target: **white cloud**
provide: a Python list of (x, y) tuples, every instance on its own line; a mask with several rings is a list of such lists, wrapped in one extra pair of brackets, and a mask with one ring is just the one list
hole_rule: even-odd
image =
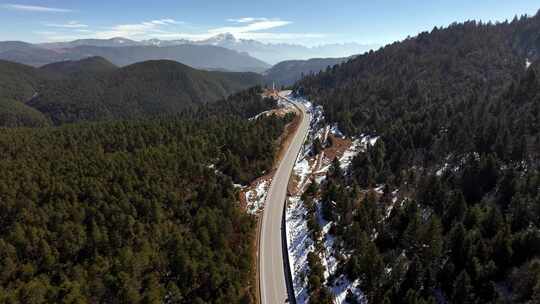
[(250, 32), (246, 33), (240, 33), (236, 35), (237, 38), (244, 39), (250, 39), (271, 42), (281, 42), (289, 40), (293, 41), (299, 39), (310, 39), (323, 38), (327, 36), (326, 34), (318, 33), (282, 33), (260, 32)]
[(322, 38), (326, 37), (326, 34), (316, 33), (291, 33), (269, 32), (267, 31), (270, 30), (283, 27), (291, 24), (294, 22), (273, 18), (275, 19), (266, 18), (244, 17), (245, 18), (233, 19), (229, 19), (226, 21), (238, 23), (240, 25), (234, 26), (228, 26), (209, 29), (206, 34), (202, 35), (202, 39), (209, 38), (206, 36), (213, 36), (218, 34), (231, 33), (237, 38), (242, 39), (249, 39), (258, 40), (264, 42), (282, 42), (293, 41)]
[(165, 40), (170, 39), (184, 39), (196, 41), (201, 40), (207, 39), (215, 35), (208, 33), (193, 33), (173, 32), (164, 32), (160, 33), (157, 33), (151, 37)]
[(47, 26), (64, 29), (65, 32), (52, 35), (47, 35), (43, 34), (45, 40), (50, 41), (58, 41), (95, 38), (100, 39), (107, 39), (117, 37), (122, 37), (132, 39), (145, 39), (159, 35), (171, 33), (167, 28), (184, 23), (168, 18), (162, 18), (164, 19), (159, 19), (130, 24), (120, 24), (102, 28), (90, 29), (87, 25), (74, 21), (64, 24), (46, 24)]
[(228, 33), (233, 34), (236, 38), (245, 39), (255, 39), (263, 41), (284, 41), (297, 39), (320, 38), (325, 35), (320, 34), (304, 33), (280, 33), (262, 32), (269, 30), (285, 26), (290, 24), (293, 22), (277, 19), (259, 18), (247, 17), (246, 18), (236, 19), (228, 19), (228, 21), (242, 24), (237, 26), (227, 26), (207, 29), (205, 32), (197, 33), (189, 33), (167, 32), (155, 33), (153, 36), (160, 39), (184, 39), (195, 40), (195, 41), (207, 39), (220, 34)]
[[(135, 39), (146, 39), (150, 38), (169, 39), (177, 39), (204, 40), (219, 34), (230, 33), (234, 35), (238, 38), (247, 39), (254, 39), (258, 37), (265, 39), (272, 38), (276, 40), (282, 40), (293, 39), (303, 34), (282, 34), (262, 33), (261, 31), (282, 27), (291, 24), (292, 22), (278, 19), (258, 18), (246, 17), (233, 21), (242, 25), (235, 26), (227, 26), (208, 29), (202, 32), (194, 33), (186, 33), (178, 31), (174, 31), (166, 26), (180, 25), (185, 23), (171, 19), (161, 19), (131, 24), (126, 24), (116, 25), (104, 30), (95, 32), (96, 38), (102, 38), (123, 37)], [(309, 37), (310, 35), (304, 36)]]
[(170, 25), (174, 24), (176, 25), (180, 24), (184, 24), (183, 22), (174, 20), (172, 19), (158, 19), (160, 20), (155, 20), (148, 22), (157, 25)]
[(37, 6), (31, 5), (9, 4), (4, 4), (0, 6), (5, 9), (30, 12), (36, 12), (57, 13), (66, 13), (73, 12), (73, 10), (69, 9), (57, 8), (51, 7)]
[(235, 25), (202, 29), (191, 32), (186, 32), (179, 29), (178, 25), (186, 25), (183, 22), (168, 18), (159, 19), (137, 23), (125, 24), (120, 24), (99, 29), (91, 29), (75, 21), (65, 24), (55, 24), (50, 26), (62, 28), (71, 32), (54, 35), (44, 35), (46, 40), (53, 41), (70, 40), (90, 38), (107, 39), (115, 37), (122, 37), (136, 40), (140, 40), (153, 38), (164, 39), (185, 39), (197, 41), (208, 39), (219, 34), (230, 33), (240, 39), (252, 39), (264, 42), (286, 42), (291, 41), (295, 42), (304, 41), (309, 42), (315, 39), (327, 37), (325, 34), (317, 33), (287, 33), (273, 32), (272, 30), (292, 24), (292, 22), (275, 18), (274, 19), (266, 18), (245, 17), (237, 19), (229, 19), (226, 21), (236, 23)]
[(78, 21), (70, 21), (70, 22), (62, 24), (54, 23), (45, 23), (45, 25), (49, 27), (66, 28), (70, 28), (74, 29), (79, 28), (87, 28), (88, 26), (89, 25), (79, 23)]
[(170, 19), (161, 19), (157, 20), (148, 21), (134, 24), (126, 24), (116, 25), (108, 29), (101, 31), (96, 31), (96, 37), (99, 38), (125, 37), (126, 38), (146, 38), (152, 35), (160, 33), (166, 33), (167, 31), (163, 30), (163, 27), (173, 25), (181, 24), (181, 22)]
[(224, 33), (239, 34), (259, 31), (272, 29), (285, 26), (290, 24), (293, 22), (276, 19), (277, 20), (264, 20), (258, 21), (246, 22), (246, 25), (238, 26), (230, 26), (214, 28), (209, 30), (208, 32), (214, 34), (220, 34)]
[(267, 21), (268, 19), (269, 18), (264, 18), (246, 17), (242, 17), (244, 18), (233, 19), (235, 18), (229, 19), (227, 19), (227, 21), (237, 23), (249, 23), (257, 21)]
[[(318, 41), (312, 41), (315, 39), (321, 39), (327, 37), (327, 34), (317, 33), (283, 33), (261, 32), (249, 32), (245, 33), (240, 33), (234, 34), (235, 38), (242, 39), (250, 39), (268, 43), (282, 43), (286, 42), (303, 43), (313, 44)], [(208, 39), (215, 36), (215, 34), (206, 32), (207, 33), (157, 33), (152, 37), (165, 40), (170, 39), (184, 39), (198, 41)]]

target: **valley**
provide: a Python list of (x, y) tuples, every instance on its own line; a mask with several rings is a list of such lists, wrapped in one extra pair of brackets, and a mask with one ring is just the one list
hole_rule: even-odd
[(122, 1), (111, 3), (16, 3), (0, 4), (0, 125), (0, 303), (176, 303), (415, 304), (540, 303), (540, 14), (535, 3), (476, 4), (436, 3), (361, 3), (346, 1), (339, 5), (271, 2), (249, 3), (130, 3), (130, 13), (120, 15)]

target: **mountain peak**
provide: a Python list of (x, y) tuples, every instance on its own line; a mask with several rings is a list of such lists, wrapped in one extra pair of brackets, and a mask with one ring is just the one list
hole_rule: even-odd
[(112, 37), (114, 38), (110, 38), (109, 41), (121, 44), (128, 42), (133, 42), (135, 41), (126, 38), (120, 37)]
[(235, 36), (233, 34), (229, 33), (221, 33), (206, 40), (205, 42), (215, 44), (230, 42), (237, 42), (237, 40)]
[(219, 34), (216, 36), (214, 37), (224, 40), (236, 40), (235, 36), (231, 33), (221, 33), (223, 34)]

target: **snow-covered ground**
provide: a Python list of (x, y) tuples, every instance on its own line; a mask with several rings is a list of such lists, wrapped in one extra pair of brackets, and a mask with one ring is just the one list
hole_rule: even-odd
[(254, 187), (248, 191), (244, 193), (247, 205), (247, 212), (251, 214), (257, 214), (264, 206), (266, 199), (268, 189), (271, 183), (271, 179), (265, 179), (258, 181)]
[(314, 166), (316, 164), (310, 165), (307, 158), (305, 157), (301, 157), (297, 162), (293, 170), (295, 176), (299, 179), (298, 184), (298, 188), (303, 189), (306, 183), (309, 176), (313, 171), (315, 169)]
[(267, 110), (269, 111), (265, 111), (258, 114), (248, 119), (251, 121), (252, 120), (256, 120), (261, 117), (264, 116), (268, 115), (274, 110)]
[[(324, 125), (323, 107), (315, 106), (306, 100), (296, 99), (304, 104), (312, 115), (312, 120), (308, 137), (304, 145), (304, 151), (299, 157), (293, 170), (298, 186), (299, 191), (288, 198), (288, 206), (286, 212), (286, 222), (287, 240), (293, 283), (296, 299), (299, 304), (307, 303), (309, 298), (308, 283), (306, 275), (309, 271), (307, 260), (308, 253), (315, 250), (315, 242), (312, 238), (307, 226), (307, 219), (308, 211), (301, 199), (302, 194), (314, 177), (317, 183), (325, 182), (326, 174), (330, 167), (331, 160), (325, 158), (323, 154), (310, 159), (309, 155), (314, 141), (316, 137), (324, 143), (330, 134), (343, 139), (343, 135), (335, 125)], [(321, 202), (315, 201), (317, 206), (319, 223), (322, 229), (322, 241), (325, 249), (320, 257), (325, 270), (325, 279), (332, 277), (337, 273), (338, 266), (337, 253), (334, 248), (334, 238), (329, 232), (333, 223), (325, 221), (321, 214)], [(332, 282), (328, 282), (327, 286), (332, 290), (336, 303), (347, 303), (345, 299), (349, 289), (361, 303), (366, 303), (365, 298), (358, 286), (358, 282), (351, 282), (344, 276), (340, 276)], [(349, 167), (353, 158), (359, 153), (367, 149), (368, 145), (374, 145), (379, 138), (362, 134), (361, 138), (353, 139), (352, 145), (345, 150), (340, 157), (341, 168), (345, 170)]]
[[(345, 151), (343, 155), (340, 159), (341, 167), (343, 170), (347, 169), (350, 165), (354, 157), (361, 152), (366, 150), (369, 146), (374, 146), (380, 137), (366, 135), (362, 134), (359, 138), (354, 140), (351, 146)], [(336, 131), (340, 134), (339, 130)]]
[(314, 241), (312, 240), (308, 229), (306, 220), (308, 212), (300, 198), (296, 196), (289, 199), (286, 215), (286, 221), (287, 241), (288, 251), (294, 290), (297, 302), (298, 304), (306, 303), (309, 297), (307, 275), (309, 269), (307, 259), (308, 253), (314, 250)]
[[(321, 258), (322, 263), (325, 268), (325, 279), (329, 280), (329, 278), (337, 273), (339, 264), (336, 256), (338, 253), (334, 247), (335, 239), (329, 232), (334, 222), (325, 221), (323, 217), (320, 202), (318, 202), (318, 217), (319, 223), (322, 229), (322, 238), (325, 250)], [(346, 298), (348, 291), (352, 292), (356, 297), (360, 303), (367, 303), (364, 295), (360, 289), (358, 280), (354, 282), (349, 281), (345, 275), (341, 275), (327, 284), (334, 295), (335, 303), (347, 303)]]

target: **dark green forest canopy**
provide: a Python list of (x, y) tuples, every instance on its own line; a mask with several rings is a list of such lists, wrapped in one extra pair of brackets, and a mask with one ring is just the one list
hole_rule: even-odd
[(45, 126), (49, 125), (49, 120), (40, 112), (35, 109), (24, 104), (24, 103), (5, 98), (5, 99), (0, 98), (0, 126), (7, 127), (20, 127), (18, 126), (37, 127)]
[(58, 78), (63, 77), (75, 77), (90, 76), (97, 73), (104, 73), (113, 71), (119, 68), (105, 59), (101, 57), (90, 57), (77, 61), (64, 61), (50, 64), (40, 67), (39, 70), (46, 72), (53, 75), (57, 75)]
[(69, 61), (50, 64), (39, 69), (5, 61), (0, 61), (0, 102), (13, 104), (15, 101), (19, 110), (15, 116), (9, 107), (0, 107), (0, 126), (37, 126), (35, 114), (39, 113), (50, 124), (57, 125), (82, 121), (96, 121), (145, 118), (177, 113), (187, 108), (206, 103), (211, 103), (221, 100), (234, 93), (262, 83), (262, 76), (254, 73), (213, 72), (197, 70), (176, 62), (163, 60), (142, 62), (122, 68), (117, 68), (102, 58), (95, 57), (77, 61)]
[(0, 303), (230, 303), (251, 302), (249, 287), (252, 273), (251, 243), (255, 221), (239, 208), (235, 183), (246, 183), (271, 167), (277, 138), (290, 118), (269, 117), (251, 121), (245, 119), (248, 115), (269, 109), (275, 102), (261, 98), (258, 90), (253, 89), (233, 96), (216, 107), (193, 109), (174, 116), (140, 120), (66, 125), (61, 127), (0, 129)]
[[(356, 58), (317, 75), (308, 76), (297, 84), (297, 90), (323, 106), (329, 122), (336, 122), (349, 135), (371, 134), (381, 136), (377, 144), (355, 158), (348, 172), (329, 176), (328, 181), (321, 186), (323, 210), (327, 218), (335, 221), (334, 232), (341, 250), (351, 257), (343, 257), (340, 270), (352, 280), (361, 279), (361, 287), (371, 303), (433, 303), (444, 298), (450, 303), (533, 303), (540, 301), (540, 179), (539, 171), (540, 123), (540, 14), (532, 18), (523, 17), (508, 23), (490, 24), (468, 22), (434, 30)], [(382, 196), (367, 190), (376, 185), (385, 185)], [(395, 189), (400, 196), (393, 203)]]
[(247, 73), (233, 73), (200, 71), (172, 61), (149, 61), (136, 64), (107, 73), (100, 73), (87, 77), (73, 77), (67, 80), (62, 80), (48, 83), (40, 90), (38, 95), (27, 104), (44, 113), (56, 124), (86, 120), (104, 120), (125, 119), (156, 116), (165, 113), (176, 113), (188, 107), (204, 103), (218, 101), (233, 93), (260, 83), (260, 78), (257, 74)]

